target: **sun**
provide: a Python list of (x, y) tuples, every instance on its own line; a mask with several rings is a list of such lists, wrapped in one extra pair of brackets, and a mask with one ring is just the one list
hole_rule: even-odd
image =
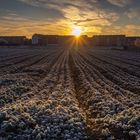
[(80, 27), (75, 27), (73, 30), (72, 34), (77, 37), (79, 37), (81, 35), (82, 31)]

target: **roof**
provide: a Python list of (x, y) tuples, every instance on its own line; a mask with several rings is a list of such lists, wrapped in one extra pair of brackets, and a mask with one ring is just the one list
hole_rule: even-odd
[(56, 37), (54, 36), (58, 37), (60, 35), (47, 35), (39, 34), (35, 34), (32, 36), (44, 37)]
[(140, 36), (130, 36), (125, 38), (129, 39), (135, 39), (140, 38)]
[(0, 36), (0, 38), (26, 38), (26, 36)]
[(92, 37), (125, 37), (125, 35), (95, 35)]

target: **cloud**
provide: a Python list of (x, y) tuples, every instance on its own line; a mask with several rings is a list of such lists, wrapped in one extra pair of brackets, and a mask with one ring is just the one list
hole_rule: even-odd
[[(90, 33), (91, 35), (91, 32), (96, 33), (102, 32), (101, 31), (101, 29), (107, 26), (109, 26), (113, 23), (119, 19), (119, 15), (116, 13), (110, 10), (106, 9), (106, 10), (101, 8), (103, 7), (100, 6), (100, 2), (96, 0), (78, 0), (80, 1), (73, 0), (69, 1), (63, 0), (54, 0), (18, 0), (20, 1), (33, 6), (38, 7), (42, 7), (46, 9), (50, 9), (59, 11), (63, 16), (65, 18), (59, 18), (56, 22), (54, 18), (53, 25), (46, 20), (45, 22), (49, 25), (45, 26), (45, 32), (48, 27), (49, 31), (47, 29), (47, 33), (51, 33), (50, 30), (51, 28), (57, 27), (57, 29), (55, 28), (56, 32), (53, 31), (53, 33), (59, 32), (59, 33), (65, 33), (66, 35), (66, 32), (70, 34), (71, 33), (74, 26), (80, 26), (84, 32), (85, 33)], [(38, 27), (39, 29), (36, 31), (41, 31), (42, 33), (42, 30)], [(60, 32), (60, 28), (62, 31)]]
[(83, 0), (79, 1), (71, 0), (72, 1), (61, 0), (61, 3), (60, 0), (50, 0), (52, 1), (48, 0), (18, 0), (27, 4), (29, 4), (33, 6), (40, 7), (42, 7), (49, 8), (47, 7), (57, 9), (63, 8), (67, 8), (69, 6), (77, 7), (81, 7), (82, 4), (83, 6), (83, 3), (87, 3)]
[(140, 36), (139, 31), (140, 33), (140, 25), (135, 25), (131, 24), (129, 25), (125, 25), (125, 27), (120, 29), (122, 30), (122, 32), (129, 35), (134, 36)]
[[(45, 9), (46, 13), (46, 18), (40, 18), (40, 20), (22, 16), (19, 14), (10, 12), (2, 16), (0, 16), (0, 33), (3, 34), (11, 34), (26, 35), (30, 36), (35, 33), (48, 34), (71, 34), (72, 30), (74, 26), (80, 26), (84, 32), (84, 34), (87, 34), (91, 36), (94, 34), (127, 34), (132, 35), (136, 34), (137, 36), (140, 31), (139, 26), (135, 25), (126, 25), (122, 26), (116, 25), (117, 21), (121, 22), (121, 16), (119, 12), (114, 10), (115, 11), (108, 9), (110, 8), (103, 8), (101, 4), (103, 4), (98, 0), (73, 0), (69, 1), (63, 0), (50, 0), (17, 0), (30, 5), (32, 5), (34, 10), (34, 7), (38, 9)], [(119, 7), (124, 7), (130, 4), (132, 0), (107, 0), (108, 2)], [(132, 8), (127, 11), (125, 11), (125, 15), (127, 15), (130, 19), (138, 17), (139, 13), (139, 9)], [(62, 16), (56, 17), (57, 16), (52, 17), (51, 13), (55, 13), (52, 11), (56, 11), (62, 14), (60, 15)]]
[[(85, 34), (87, 34), (91, 36), (95, 34), (125, 34), (134, 35), (134, 34), (138, 35), (140, 31), (140, 27), (132, 24), (121, 26), (115, 24), (123, 23), (121, 21), (121, 14), (117, 11), (109, 9), (109, 7), (103, 8), (101, 1), (97, 0), (73, 0), (69, 1), (63, 0), (49, 0), (17, 0), (19, 1), (28, 7), (27, 5), (31, 5), (32, 6), (30, 10), (30, 16), (26, 15), (19, 15), (21, 14), (15, 11), (0, 12), (0, 35), (26, 35), (30, 38), (34, 33), (47, 34), (71, 34), (74, 27), (79, 26)], [(119, 7), (124, 7), (130, 4), (132, 0), (107, 0), (108, 2)], [(126, 16), (127, 15), (130, 19), (138, 17), (140, 12), (139, 13), (139, 8), (132, 8), (124, 12)], [(59, 16), (56, 15), (56, 13), (59, 13)], [(126, 9), (124, 8), (123, 8), (123, 12)], [(42, 13), (44, 16), (41, 17)], [(6, 14), (1, 14), (4, 13)]]
[[(66, 34), (70, 33), (69, 26), (68, 24), (63, 22), (64, 21), (58, 20), (60, 21), (56, 20), (54, 21), (53, 19), (35, 20), (29, 18), (21, 17), (20, 15), (13, 13), (10, 11), (11, 12), (6, 14), (8, 15), (1, 16), (0, 19), (0, 35), (24, 35), (30, 37), (35, 33), (48, 34)], [(56, 28), (57, 26), (57, 30)]]
[(102, 28), (104, 29), (100, 32), (105, 32), (107, 34), (122, 34), (130, 36), (140, 36), (139, 31), (140, 33), (140, 25), (128, 24), (129, 25), (119, 26), (111, 26), (106, 28)]
[(140, 18), (140, 8), (132, 8), (130, 9), (124, 14), (128, 16), (128, 18), (132, 19), (135, 18), (140, 19), (139, 16)]
[(131, 0), (106, 0), (109, 2), (114, 5), (115, 5), (119, 7), (124, 7), (128, 5), (133, 1)]
[(3, 16), (2, 15), (1, 20), (4, 20), (8, 22), (8, 21), (13, 22), (19, 22), (28, 21), (28, 19), (21, 17), (20, 17), (16, 15), (11, 15), (7, 16)]

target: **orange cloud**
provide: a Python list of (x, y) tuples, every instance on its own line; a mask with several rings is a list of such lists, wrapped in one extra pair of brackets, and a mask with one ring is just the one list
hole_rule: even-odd
[[(34, 19), (31, 17), (26, 16), (21, 16), (21, 15), (14, 12), (9, 11), (9, 13), (0, 17), (0, 35), (25, 35), (29, 37), (31, 37), (33, 33), (48, 34), (65, 34), (63, 35), (71, 34), (74, 27), (78, 26), (82, 29), (82, 33), (91, 36), (95, 34), (126, 34), (130, 35), (135, 34), (139, 35), (139, 26), (138, 26), (134, 24), (130, 26), (131, 25), (124, 25), (124, 27), (120, 26), (115, 23), (119, 20), (120, 20), (121, 15), (116, 12), (115, 11), (103, 8), (99, 5), (99, 1), (95, 0), (86, 1), (84, 0), (77, 1), (73, 0), (69, 1), (63, 0), (51, 0), (52, 1), (46, 0), (47, 1), (41, 0), (18, 0), (30, 5), (34, 6), (38, 8), (41, 7), (42, 10), (42, 8), (49, 9), (49, 8), (57, 10), (58, 12), (62, 14), (62, 17), (56, 18), (58, 17), (50, 18), (52, 17), (48, 17), (38, 20), (40, 19)], [(121, 7), (123, 7), (129, 4), (132, 0), (106, 0), (109, 2), (114, 5)], [(133, 10), (129, 10), (123, 15), (127, 15), (130, 18), (136, 17), (138, 13), (138, 11)], [(134, 31), (129, 31), (132, 29)]]

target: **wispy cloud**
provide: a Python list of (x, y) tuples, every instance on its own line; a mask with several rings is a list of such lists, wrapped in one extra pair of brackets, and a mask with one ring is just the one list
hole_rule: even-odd
[(140, 19), (140, 8), (130, 8), (126, 13), (125, 11), (125, 15), (129, 16), (127, 17), (131, 19), (135, 18)]
[(139, 31), (140, 33), (140, 25), (127, 24), (127, 25), (122, 26), (124, 27), (120, 26), (110, 26), (110, 28), (106, 27), (108, 28), (103, 28), (102, 32), (105, 32), (107, 34), (123, 34), (131, 36), (140, 36)]
[[(65, 19), (61, 19), (61, 17), (57, 23), (67, 24), (69, 26), (66, 28), (71, 28), (74, 26), (80, 26), (82, 27), (84, 31), (89, 32), (93, 31), (94, 32), (98, 32), (101, 30), (97, 30), (102, 28), (105, 26), (110, 26), (111, 24), (119, 19), (119, 15), (116, 13), (112, 11), (103, 9), (100, 6), (100, 5), (99, 1), (95, 0), (86, 0), (88, 1), (82, 0), (78, 1), (72, 0), (71, 1), (61, 0), (61, 2), (58, 0), (50, 0), (52, 1), (46, 0), (19, 0), (33, 6), (39, 7), (50, 8), (59, 10), (63, 15)], [(93, 30), (95, 31), (87, 29), (90, 28), (90, 27), (91, 25)], [(96, 31), (95, 28), (95, 27), (97, 27)], [(87, 27), (88, 25), (88, 28)]]
[(131, 0), (108, 0), (109, 3), (110, 1), (110, 3), (119, 7), (124, 7), (128, 5), (133, 1)]
[[(123, 27), (117, 25), (117, 23), (120, 23), (122, 19), (121, 19), (124, 14), (121, 15), (118, 11), (104, 6), (102, 2), (98, 0), (73, 0), (69, 1), (63, 0), (50, 0), (16, 0), (20, 2), (19, 3), (31, 8), (30, 10), (29, 8), (30, 14), (33, 14), (33, 18), (32, 16), (25, 15), (20, 13), (16, 11), (15, 12), (9, 11), (5, 12), (5, 14), (0, 14), (0, 26), (2, 29), (0, 28), (0, 33), (3, 34), (19, 34), (26, 35), (30, 36), (35, 33), (50, 34), (71, 34), (72, 30), (75, 26), (80, 26), (84, 32), (84, 34), (92, 35), (95, 34), (104, 34), (105, 32), (109, 34), (117, 34), (121, 32)], [(131, 0), (107, 0), (103, 2), (109, 6), (110, 6), (110, 4), (120, 7), (124, 7), (128, 5), (133, 1)], [(122, 8), (124, 11), (125, 15), (126, 15), (130, 18), (135, 18), (139, 15), (139, 10), (135, 8), (128, 9), (124, 8)], [(41, 14), (36, 12), (36, 14), (31, 10), (37, 10), (41, 11)], [(45, 15), (41, 18), (42, 14), (44, 14)], [(128, 30), (129, 29), (125, 27), (125, 29), (127, 29)]]

